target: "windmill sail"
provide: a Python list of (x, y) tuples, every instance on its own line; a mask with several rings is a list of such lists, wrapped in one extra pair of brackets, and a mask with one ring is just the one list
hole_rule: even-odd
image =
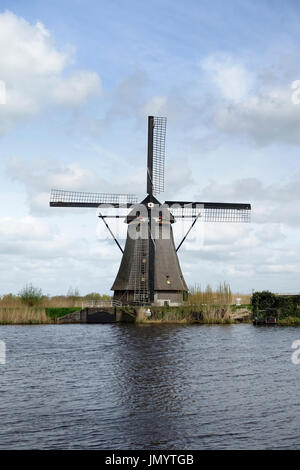
[(115, 207), (131, 207), (137, 203), (137, 197), (132, 194), (121, 194), (99, 193), (86, 192), (68, 191), (52, 189), (50, 195), (50, 206), (55, 207), (106, 207), (112, 206)]
[(234, 222), (239, 223), (246, 222), (244, 223), (250, 222), (251, 210), (251, 205), (242, 203), (222, 203), (200, 202), (169, 201), (168, 201), (164, 202), (169, 208), (172, 215), (177, 218), (198, 218), (206, 222)]
[(164, 191), (165, 155), (165, 147), (166, 129), (167, 117), (157, 117), (149, 116), (148, 121), (148, 154), (147, 177), (147, 192), (151, 195), (160, 193)]

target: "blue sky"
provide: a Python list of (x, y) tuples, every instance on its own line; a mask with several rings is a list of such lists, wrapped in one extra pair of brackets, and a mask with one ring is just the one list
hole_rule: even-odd
[[(206, 224), (195, 229), (179, 254), (187, 284), (215, 285), (226, 280), (235, 292), (249, 292), (253, 289), (265, 288), (280, 292), (300, 292), (299, 215), (300, 179), (299, 145), (300, 141), (300, 106), (292, 101), (291, 83), (300, 79), (300, 7), (297, 1), (262, 1), (122, 1), (3, 1), (0, 8), (0, 80), (6, 83), (7, 103), (0, 105), (0, 189), (2, 203), (0, 209), (0, 294), (19, 291), (29, 281), (51, 294), (66, 293), (71, 285), (84, 293), (95, 291), (108, 293), (118, 269), (120, 254), (99, 224), (95, 211), (49, 209), (48, 204), (49, 191), (52, 186), (64, 189), (136, 193), (141, 199), (145, 192), (145, 179), (147, 114), (164, 115), (168, 118), (167, 138), (166, 191), (159, 199), (203, 200), (253, 203), (253, 216), (251, 225)], [(174, 229), (178, 241), (184, 228), (179, 221)], [(124, 237), (126, 227), (114, 225), (114, 229)]]

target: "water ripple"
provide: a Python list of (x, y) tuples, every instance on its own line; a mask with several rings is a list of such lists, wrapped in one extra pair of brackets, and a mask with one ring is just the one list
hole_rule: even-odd
[(0, 326), (0, 339), (6, 342), (7, 364), (0, 367), (0, 448), (7, 449), (189, 449), (294, 449), (300, 447), (299, 390), (300, 366), (294, 366), (290, 359), (292, 342), (300, 337), (300, 330), (293, 328), (255, 328), (249, 325), (218, 326), (148, 325), (47, 325), (43, 326)]

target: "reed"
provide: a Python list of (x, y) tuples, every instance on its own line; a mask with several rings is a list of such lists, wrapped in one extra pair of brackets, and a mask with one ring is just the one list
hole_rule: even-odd
[(229, 285), (225, 282), (220, 284), (216, 290), (213, 290), (209, 284), (203, 291), (200, 285), (196, 285), (190, 288), (190, 293), (187, 301), (187, 305), (206, 306), (216, 305), (223, 306), (228, 306), (232, 304), (232, 293)]
[(20, 307), (12, 306), (14, 307), (0, 307), (0, 324), (46, 324), (53, 323), (53, 320), (47, 316), (44, 308), (40, 308)]
[[(46, 296), (40, 301), (39, 308), (64, 308), (81, 307), (82, 303), (82, 298), (75, 300), (64, 296), (46, 297)], [(27, 307), (18, 296), (11, 296), (7, 295), (0, 298), (0, 308), (21, 308), (25, 309)]]
[[(196, 323), (218, 324), (231, 323), (235, 322), (235, 310), (240, 308), (233, 305), (236, 297), (241, 298), (241, 304), (249, 304), (249, 296), (238, 294), (233, 295), (229, 285), (224, 282), (215, 289), (208, 285), (204, 290), (200, 285), (196, 285), (190, 288), (190, 293), (188, 298), (184, 305), (176, 307), (151, 307), (152, 316), (148, 319), (144, 318), (138, 318), (137, 322), (189, 323), (198, 322)], [(76, 310), (81, 309), (82, 303), (89, 298), (111, 298), (108, 296), (100, 296), (100, 294), (92, 293), (86, 296), (64, 295), (51, 297), (46, 295), (41, 298), (38, 306), (32, 307), (25, 305), (20, 296), (9, 294), (0, 298), (0, 324), (44, 324), (55, 323), (57, 317), (64, 313), (68, 313), (66, 309), (72, 309)], [(239, 309), (239, 317), (241, 313)]]
[(146, 322), (179, 323), (192, 323), (215, 324), (226, 324), (235, 322), (231, 309), (232, 297), (230, 286), (224, 282), (217, 287), (214, 291), (209, 284), (204, 290), (198, 284), (190, 288), (190, 292), (187, 300), (183, 306), (173, 307), (151, 307), (152, 316)]
[[(74, 297), (61, 295), (52, 297), (48, 296), (43, 296), (38, 303), (38, 307), (45, 308), (77, 308), (82, 306), (82, 302), (89, 300), (109, 300), (112, 298), (110, 296), (106, 295), (99, 296), (94, 298), (89, 295), (85, 296)], [(21, 307), (23, 308), (27, 306), (22, 300), (20, 296), (10, 294), (0, 297), (0, 308), (16, 308)]]
[(213, 324), (223, 324), (234, 323), (234, 318), (231, 312), (230, 306), (227, 307), (214, 305), (198, 306), (187, 306), (169, 307), (151, 307), (151, 312), (152, 314), (150, 318), (142, 317), (138, 319), (138, 322), (157, 323), (190, 323)]
[(206, 305), (203, 309), (200, 316), (200, 322), (207, 324), (224, 324), (233, 323), (234, 319), (229, 305), (225, 306)]

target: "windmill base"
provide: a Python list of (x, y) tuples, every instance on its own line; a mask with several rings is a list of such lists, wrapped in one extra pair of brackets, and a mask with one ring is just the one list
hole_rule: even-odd
[[(187, 291), (156, 291), (154, 295), (154, 302), (152, 302), (152, 305), (163, 306), (178, 306), (182, 305), (184, 301), (187, 297)], [(138, 303), (143, 305), (143, 303), (147, 304), (147, 301), (143, 302), (142, 298), (138, 299), (133, 291), (114, 291), (114, 295), (113, 300), (119, 302), (123, 305), (133, 305)]]

